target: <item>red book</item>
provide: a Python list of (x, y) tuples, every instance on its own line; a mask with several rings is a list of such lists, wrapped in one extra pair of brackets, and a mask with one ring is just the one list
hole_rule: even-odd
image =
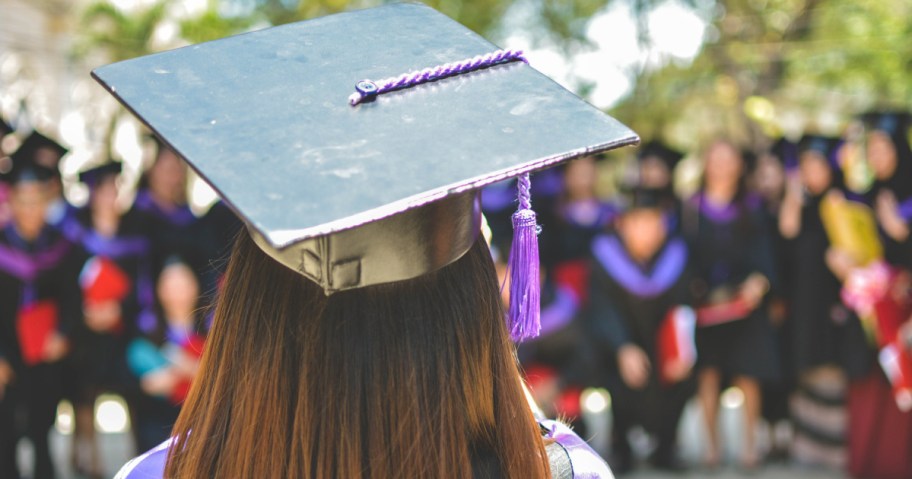
[(692, 368), (696, 362), (697, 354), (695, 342), (695, 330), (697, 319), (693, 310), (686, 306), (679, 306), (668, 311), (660, 326), (657, 339), (657, 351), (659, 366), (659, 374), (660, 382), (667, 385), (675, 382), (667, 373), (668, 367), (676, 363), (682, 363)]
[(131, 282), (129, 278), (116, 263), (107, 258), (95, 256), (89, 259), (85, 264), (79, 276), (79, 281), (86, 302), (122, 301), (131, 288)]
[(26, 365), (32, 366), (41, 363), (44, 358), (44, 350), (46, 342), (56, 329), (58, 324), (58, 307), (54, 301), (44, 300), (46, 301), (37, 301), (21, 308), (18, 313), (16, 326), (22, 359)]
[(750, 314), (752, 310), (747, 301), (739, 295), (730, 300), (714, 303), (699, 307), (696, 312), (697, 326), (702, 327), (707, 327), (743, 319)]

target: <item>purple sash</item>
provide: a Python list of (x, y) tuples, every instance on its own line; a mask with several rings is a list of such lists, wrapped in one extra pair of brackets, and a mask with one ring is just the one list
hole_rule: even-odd
[(115, 259), (119, 259), (128, 256), (136, 256), (141, 255), (147, 252), (149, 248), (149, 244), (148, 240), (140, 236), (116, 237), (105, 237), (94, 231), (89, 231), (82, 239), (82, 243), (87, 252), (93, 255), (103, 256)]
[(197, 218), (187, 206), (181, 206), (172, 211), (165, 211), (154, 201), (150, 193), (146, 190), (142, 190), (138, 192), (134, 201), (134, 207), (141, 211), (155, 215), (176, 226), (187, 226), (193, 223)]
[(604, 270), (627, 291), (642, 297), (653, 297), (662, 294), (676, 282), (685, 269), (688, 255), (685, 243), (679, 238), (672, 239), (661, 252), (650, 274), (642, 270), (629, 256), (617, 236), (599, 236), (592, 242), (592, 250), (596, 259)]
[[(725, 205), (716, 205), (707, 200), (704, 193), (701, 192), (691, 198), (690, 204), (695, 207), (705, 216), (711, 221), (718, 223), (726, 223), (735, 220), (741, 212), (738, 203), (733, 201)], [(749, 194), (744, 198), (744, 204), (749, 210), (759, 208), (763, 202), (758, 195)]]
[(903, 201), (899, 205), (899, 215), (903, 218), (908, 222), (912, 222), (912, 196)]
[(32, 282), (40, 272), (52, 268), (58, 264), (70, 250), (71, 244), (62, 238), (49, 248), (35, 253), (28, 253), (0, 244), (0, 269), (24, 282)]
[(545, 337), (563, 328), (570, 323), (574, 319), (579, 308), (579, 300), (573, 290), (568, 287), (561, 285), (557, 285), (554, 300), (541, 310), (541, 324), (540, 337)]

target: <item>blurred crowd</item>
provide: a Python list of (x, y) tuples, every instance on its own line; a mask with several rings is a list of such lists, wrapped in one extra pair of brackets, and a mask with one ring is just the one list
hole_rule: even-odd
[[(135, 188), (135, 197), (127, 209), (122, 206), (122, 189), (135, 187), (121, 182), (121, 162), (108, 161), (81, 172), (78, 180), (89, 188), (87, 205), (78, 209), (65, 200), (59, 164), (68, 151), (53, 139), (35, 130), (25, 135), (17, 148), (0, 156), (0, 210), (0, 478), (18, 478), (17, 442), (26, 437), (33, 446), (32, 478), (56, 477), (47, 439), (62, 399), (71, 401), (75, 413), (71, 469), (84, 477), (102, 477), (102, 464), (94, 429), (95, 401), (102, 392), (121, 395), (128, 406), (137, 451), (146, 451), (167, 439), (200, 358), (225, 255), (240, 224), (229, 208), (218, 202), (203, 215), (194, 215), (186, 201), (188, 166), (172, 151), (156, 142), (154, 158)], [(0, 135), (14, 134), (6, 124)]]
[[(543, 271), (542, 336), (519, 346), (519, 355), (533, 393), (548, 414), (569, 418), (583, 437), (608, 434), (611, 444), (610, 464), (618, 475), (633, 469), (644, 454), (655, 468), (677, 471), (693, 466), (713, 470), (725, 465), (719, 425), (720, 392), (734, 386), (743, 396), (743, 437), (734, 441), (743, 446), (733, 465), (751, 472), (772, 459), (848, 473), (859, 478), (912, 478), (912, 309), (909, 273), (912, 269), (912, 158), (909, 114), (894, 111), (860, 114), (840, 138), (808, 133), (798, 139), (768, 139), (768, 147), (758, 152), (719, 137), (687, 155), (657, 141), (645, 141), (629, 164), (592, 157), (532, 176), (533, 205), (538, 213)], [(482, 200), (501, 274), (506, 281), (514, 185), (500, 184), (484, 189)], [(685, 404), (694, 397), (699, 405), (704, 425), (703, 464), (684, 464), (677, 451), (678, 426)], [(611, 431), (587, 431), (579, 404), (582, 390), (599, 386), (611, 393)], [(630, 440), (633, 429), (648, 432), (647, 451), (633, 451)], [(702, 172), (688, 190), (678, 170), (685, 164)], [(607, 195), (600, 174), (610, 177)]]
[[(769, 148), (754, 152), (722, 137), (687, 155), (657, 141), (646, 141), (628, 162), (591, 157), (533, 175), (532, 193), (541, 231), (542, 286), (541, 337), (519, 345), (519, 356), (534, 396), (547, 413), (570, 420), (583, 437), (610, 435), (612, 466), (619, 475), (637, 466), (629, 432), (640, 427), (652, 437), (649, 461), (659, 469), (680, 470), (687, 466), (678, 457), (678, 427), (684, 404), (696, 397), (706, 425), (703, 467), (714, 469), (723, 464), (718, 423), (721, 390), (736, 386), (744, 396), (744, 434), (738, 466), (751, 470), (776, 457), (874, 478), (912, 478), (912, 362), (910, 358), (912, 303), (912, 152), (909, 145), (910, 116), (898, 111), (861, 115), (841, 139), (809, 134), (797, 139), (771, 139)], [(76, 209), (64, 197), (60, 165), (68, 150), (40, 131), (16, 132), (2, 122), (0, 134), (21, 138), (14, 150), (0, 154), (0, 477), (19, 478), (15, 445), (24, 437), (34, 445), (34, 478), (55, 477), (47, 439), (61, 399), (70, 400), (75, 410), (73, 469), (86, 477), (101, 477), (101, 462), (94, 435), (93, 406), (99, 394), (113, 392), (126, 399), (137, 451), (146, 451), (167, 438), (200, 359), (227, 252), (241, 223), (221, 201), (199, 215), (187, 205), (188, 166), (172, 151), (158, 142), (138, 185), (125, 184), (119, 162), (109, 160), (78, 173), (89, 194), (87, 204)], [(496, 264), (505, 282), (516, 200), (515, 185), (505, 182), (484, 188), (482, 202)], [(581, 392), (592, 387), (608, 389), (613, 417), (610, 431), (588, 431), (581, 412)], [(679, 168), (683, 159), (703, 171), (696, 188), (681, 187)], [(136, 193), (130, 205), (122, 205), (124, 189)], [(769, 436), (762, 451), (756, 438)]]

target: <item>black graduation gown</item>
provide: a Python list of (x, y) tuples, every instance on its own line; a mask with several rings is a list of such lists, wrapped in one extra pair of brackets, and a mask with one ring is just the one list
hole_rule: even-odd
[(208, 267), (208, 261), (210, 257), (208, 241), (202, 223), (185, 204), (171, 211), (164, 210), (154, 201), (148, 190), (143, 189), (138, 191), (131, 213), (137, 215), (145, 224), (152, 246), (152, 260), (154, 271), (158, 273), (170, 255), (179, 255), (201, 278)]
[[(686, 243), (679, 237), (670, 238), (649, 264), (641, 265), (632, 260), (618, 237), (613, 235), (598, 236), (593, 242), (592, 251), (594, 258), (591, 277), (588, 319), (589, 329), (599, 351), (604, 375), (604, 383), (611, 393), (615, 439), (625, 442), (626, 432), (633, 424), (640, 424), (657, 435), (666, 454), (671, 453), (681, 413), (686, 402), (693, 392), (693, 381), (689, 379), (673, 385), (660, 384), (658, 369), (659, 362), (657, 346), (659, 329), (668, 312), (676, 306), (691, 305), (689, 263)], [(649, 357), (652, 367), (647, 385), (641, 390), (631, 389), (621, 378), (617, 362), (617, 353), (624, 344), (632, 344), (641, 348)]]
[(82, 321), (76, 330), (73, 356), (79, 385), (74, 400), (93, 401), (96, 393), (102, 389), (114, 390), (129, 396), (128, 391), (137, 387), (126, 369), (125, 351), (128, 340), (143, 330), (152, 331), (157, 325), (155, 318), (155, 301), (151, 259), (151, 244), (143, 217), (133, 210), (122, 216), (116, 234), (110, 237), (102, 236), (92, 228), (89, 208), (85, 208), (78, 215), (84, 233), (80, 239), (83, 254), (81, 260), (83, 265), (92, 258), (99, 257), (111, 260), (124, 272), (131, 282), (131, 289), (121, 303), (122, 327), (116, 331), (101, 333), (91, 331)]
[[(40, 301), (53, 303), (58, 309), (57, 331), (67, 337), (72, 337), (72, 333), (81, 316), (81, 300), (77, 280), (79, 269), (77, 248), (53, 228), (47, 226), (36, 241), (26, 242), (18, 234), (11, 223), (0, 232), (0, 355), (13, 366), (16, 376), (15, 383), (8, 387), (0, 404), (0, 416), (7, 418), (0, 426), (0, 447), (15, 447), (16, 431), (8, 419), (15, 415), (35, 448), (35, 477), (52, 477), (53, 470), (48, 447), (48, 433), (56, 418), (56, 407), (64, 392), (66, 359), (51, 363), (28, 364), (24, 361), (17, 331), (17, 321), (22, 308)], [(13, 474), (13, 469), (3, 464), (4, 460), (0, 458), (0, 469), (7, 468), (4, 473)], [(8, 449), (0, 452), (1, 457), (8, 457)]]
[(791, 266), (792, 279), (789, 291), (791, 310), (789, 330), (794, 371), (799, 375), (812, 368), (827, 365), (840, 366), (851, 378), (865, 374), (869, 362), (868, 347), (859, 319), (842, 302), (840, 297), (841, 283), (826, 266), (825, 255), (830, 245), (820, 214), (821, 197), (809, 198), (801, 211), (801, 230), (793, 241), (789, 259)]
[[(682, 227), (690, 247), (696, 278), (696, 301), (698, 306), (707, 301), (710, 292), (722, 287), (734, 291), (752, 272), (762, 273), (769, 281), (772, 288), (776, 288), (775, 261), (772, 254), (771, 239), (759, 198), (750, 196), (723, 207), (712, 206), (699, 194), (685, 204), (682, 220)], [(745, 318), (709, 327), (697, 328), (698, 367), (715, 367), (728, 377), (743, 375), (765, 382), (779, 381), (781, 374), (780, 356), (774, 330), (769, 320), (764, 303)]]

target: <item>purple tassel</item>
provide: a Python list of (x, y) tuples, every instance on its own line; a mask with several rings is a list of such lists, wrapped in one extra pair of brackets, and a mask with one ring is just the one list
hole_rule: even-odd
[(536, 215), (531, 206), (530, 182), (529, 173), (520, 176), (518, 182), (518, 193), (519, 207), (512, 217), (514, 233), (508, 264), (511, 281), (508, 326), (513, 341), (518, 342), (538, 336), (540, 331), (540, 286), (538, 240), (539, 227), (536, 221)]

